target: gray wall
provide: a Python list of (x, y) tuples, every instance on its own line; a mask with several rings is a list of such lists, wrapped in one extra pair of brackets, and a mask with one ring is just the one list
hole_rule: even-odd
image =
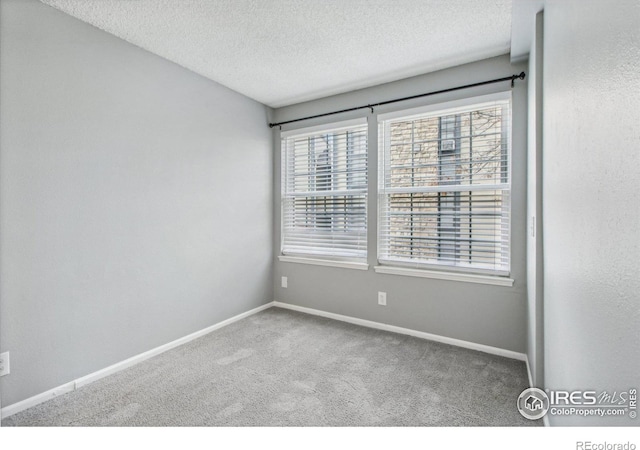
[[(583, 0), (555, 0), (546, 2), (544, 18), (544, 187), (544, 211), (545, 387), (552, 389), (621, 391), (640, 386), (640, 203), (638, 199), (638, 182), (640, 174), (640, 4), (635, 0), (619, 0), (613, 8), (608, 2), (592, 1), (586, 8)], [(552, 425), (595, 424), (638, 425), (627, 417), (582, 419), (576, 416), (552, 417)]]
[(3, 407), (266, 303), (272, 296), (272, 148), (266, 107), (34, 0), (2, 0), (0, 15), (0, 116), (0, 241), (1, 351), (11, 351), (11, 374), (0, 379)]
[(542, 132), (543, 128), (542, 117), (543, 81), (543, 11), (536, 15), (534, 33), (529, 59), (528, 84), (528, 130), (527, 185), (527, 283), (528, 293), (527, 352), (533, 385), (539, 387), (544, 386), (544, 358), (543, 349), (544, 341), (543, 322), (543, 258), (542, 195)]
[[(376, 115), (380, 113), (509, 89), (508, 83), (421, 99), (376, 109), (376, 113), (370, 116), (369, 153), (369, 169), (370, 185), (368, 205), (369, 211), (369, 271), (363, 271), (279, 262), (277, 258), (280, 247), (280, 153), (279, 131), (274, 128), (274, 189), (276, 193), (274, 197), (274, 300), (325, 311), (384, 323), (524, 353), (527, 345), (526, 264), (525, 256), (526, 238), (526, 164), (527, 82), (518, 82), (513, 92), (513, 141), (512, 276), (515, 280), (514, 287), (503, 287), (374, 273), (372, 266), (376, 264), (377, 142)], [(511, 66), (507, 55), (429, 74), (275, 110), (274, 119), (280, 121), (400, 97), (506, 76), (526, 69), (526, 65)], [(368, 115), (366, 110), (300, 123), (299, 127)], [(377, 305), (377, 291), (388, 292), (387, 307)], [(280, 276), (288, 276), (288, 289), (281, 288)]]

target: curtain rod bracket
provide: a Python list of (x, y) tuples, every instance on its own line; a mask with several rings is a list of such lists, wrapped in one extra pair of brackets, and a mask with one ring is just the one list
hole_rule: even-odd
[(524, 71), (523, 70), (520, 74), (511, 76), (511, 87), (513, 88), (515, 85), (515, 80), (517, 79), (524, 80), (526, 75)]

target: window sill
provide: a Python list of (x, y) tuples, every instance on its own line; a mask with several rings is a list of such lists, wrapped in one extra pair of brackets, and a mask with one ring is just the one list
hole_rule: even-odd
[(348, 261), (326, 260), (322, 259), (306, 258), (302, 257), (286, 256), (282, 255), (278, 256), (279, 262), (284, 262), (306, 264), (342, 268), (368, 271), (369, 265), (366, 263)]
[(513, 286), (514, 280), (510, 278), (497, 276), (462, 273), (450, 272), (444, 272), (420, 269), (414, 269), (401, 267), (383, 266), (375, 266), (374, 269), (376, 273), (396, 275), (428, 278), (484, 284), (511, 287)]

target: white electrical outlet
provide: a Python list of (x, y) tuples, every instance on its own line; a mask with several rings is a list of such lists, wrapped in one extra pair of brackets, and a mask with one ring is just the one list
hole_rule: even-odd
[(288, 286), (288, 280), (286, 276), (283, 276), (281, 280), (281, 284), (282, 288), (287, 288)]
[(388, 305), (387, 304), (387, 296), (386, 292), (378, 292), (378, 304), (384, 306)]
[(9, 352), (5, 352), (5, 353), (0, 354), (0, 376), (8, 375), (10, 372), (10, 367)]

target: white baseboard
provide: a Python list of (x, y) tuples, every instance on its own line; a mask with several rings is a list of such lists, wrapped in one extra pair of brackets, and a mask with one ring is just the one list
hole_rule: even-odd
[(2, 408), (1, 413), (1, 418), (3, 419), (17, 413), (52, 399), (60, 395), (71, 392), (75, 390), (75, 384), (73, 381), (59, 386), (24, 400)]
[(528, 355), (525, 354), (525, 359), (527, 374), (528, 375), (529, 387), (531, 388), (535, 387), (533, 384), (533, 380), (532, 373), (529, 360)]
[(220, 322), (216, 324), (178, 339), (127, 359), (47, 391), (2, 408), (0, 416), (3, 419), (17, 413), (61, 395), (72, 391), (107, 376), (125, 369), (157, 355), (193, 340), (252, 315), (269, 308), (273, 306), (275, 302), (270, 302), (263, 305)]
[[(280, 302), (274, 301), (225, 320), (209, 327), (132, 357), (102, 369), (21, 401), (2, 408), (0, 418), (5, 418), (56, 397), (74, 390), (139, 363), (145, 360), (205, 335), (223, 327), (274, 306), (363, 326), (397, 333), (483, 352), (526, 362), (531, 384), (531, 375), (527, 358), (525, 354), (476, 343), (395, 326), (342, 315)], [(545, 416), (545, 425), (549, 426)]]
[(479, 351), (522, 361), (526, 361), (526, 354), (504, 349), (452, 338), (419, 331), (381, 323), (333, 313), (323, 311), (299, 306), (291, 304), (274, 301), (273, 306), (328, 318), (367, 327), (411, 336), (455, 346)]
[[(538, 386), (534, 386), (533, 381), (532, 373), (528, 357), (528, 355), (525, 355), (526, 359), (525, 359), (529, 382), (529, 387), (533, 388)], [(542, 417), (544, 427), (550, 427), (549, 417), (548, 414)]]

